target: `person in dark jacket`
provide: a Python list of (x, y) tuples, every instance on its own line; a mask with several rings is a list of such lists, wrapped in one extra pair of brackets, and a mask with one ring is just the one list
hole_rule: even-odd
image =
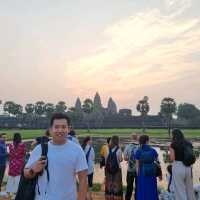
[(0, 193), (1, 191), (1, 187), (5, 171), (6, 167), (7, 151), (6, 145), (5, 141), (6, 135), (5, 133), (0, 133)]

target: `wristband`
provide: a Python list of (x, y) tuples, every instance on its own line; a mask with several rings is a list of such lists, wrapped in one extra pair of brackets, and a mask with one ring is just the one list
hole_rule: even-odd
[(29, 172), (32, 177), (35, 173), (33, 169), (31, 167), (29, 171)]

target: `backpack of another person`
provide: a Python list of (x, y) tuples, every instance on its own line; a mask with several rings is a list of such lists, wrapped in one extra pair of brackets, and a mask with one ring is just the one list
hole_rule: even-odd
[(117, 173), (119, 169), (118, 158), (117, 160), (117, 155), (116, 153), (119, 148), (117, 147), (114, 151), (113, 153), (111, 149), (109, 149), (109, 154), (107, 158), (105, 168), (108, 173), (113, 175)]
[(140, 160), (141, 169), (144, 176), (156, 176), (157, 174), (157, 169), (155, 164), (155, 160), (152, 154), (151, 148), (150, 150), (146, 150), (142, 149)]
[[(35, 198), (35, 191), (38, 180), (39, 173), (34, 178), (30, 179), (29, 179), (24, 176), (24, 169), (22, 169), (22, 171), (18, 188), (17, 193), (15, 199), (16, 200), (34, 200)], [(42, 151), (41, 156), (43, 156), (47, 157), (48, 149), (48, 143), (41, 143), (41, 147)], [(45, 169), (47, 173), (47, 178), (49, 182), (48, 160), (47, 158), (47, 164), (45, 168)], [(38, 191), (39, 193), (39, 189), (38, 187)]]
[(128, 163), (129, 167), (131, 170), (132, 171), (134, 171), (135, 173), (136, 169), (136, 165), (135, 154), (138, 148), (135, 144), (132, 148), (132, 149)]
[(184, 155), (183, 158), (183, 164), (186, 166), (190, 166), (194, 164), (196, 160), (195, 153), (194, 155), (193, 147), (191, 143), (187, 142), (188, 143), (185, 143), (183, 150)]

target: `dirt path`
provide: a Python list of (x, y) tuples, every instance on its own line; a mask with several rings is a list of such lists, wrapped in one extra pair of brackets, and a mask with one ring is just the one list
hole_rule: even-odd
[(102, 192), (97, 192), (99, 193), (94, 193), (92, 194), (93, 200), (105, 200), (104, 195), (104, 193)]
[[(104, 195), (104, 193), (102, 192), (95, 192), (92, 194), (93, 200), (105, 200)], [(0, 197), (0, 200), (12, 200), (9, 198), (4, 198)]]

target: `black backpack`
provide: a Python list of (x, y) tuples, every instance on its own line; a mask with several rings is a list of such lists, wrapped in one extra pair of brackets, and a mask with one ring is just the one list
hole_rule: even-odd
[(117, 173), (119, 169), (119, 166), (116, 153), (119, 148), (117, 147), (113, 153), (111, 149), (109, 149), (109, 154), (107, 159), (106, 162), (105, 168), (108, 173), (113, 175)]
[(183, 150), (183, 156), (184, 154), (183, 159), (183, 164), (188, 167), (194, 164), (196, 160), (195, 153), (194, 155), (193, 147), (191, 143), (187, 142), (188, 143), (185, 143)]
[[(29, 179), (24, 176), (24, 170), (23, 168), (21, 175), (19, 184), (17, 193), (15, 199), (16, 200), (34, 200), (35, 198), (35, 190), (38, 180), (38, 178), (39, 174), (34, 177), (35, 178)], [(42, 153), (41, 155), (46, 157), (47, 158), (48, 148), (48, 143), (41, 143)], [(49, 182), (48, 160), (48, 158), (47, 160), (47, 164), (45, 168), (45, 169), (47, 172), (47, 178)], [(39, 187), (38, 189), (38, 193), (40, 193), (39, 191)]]

